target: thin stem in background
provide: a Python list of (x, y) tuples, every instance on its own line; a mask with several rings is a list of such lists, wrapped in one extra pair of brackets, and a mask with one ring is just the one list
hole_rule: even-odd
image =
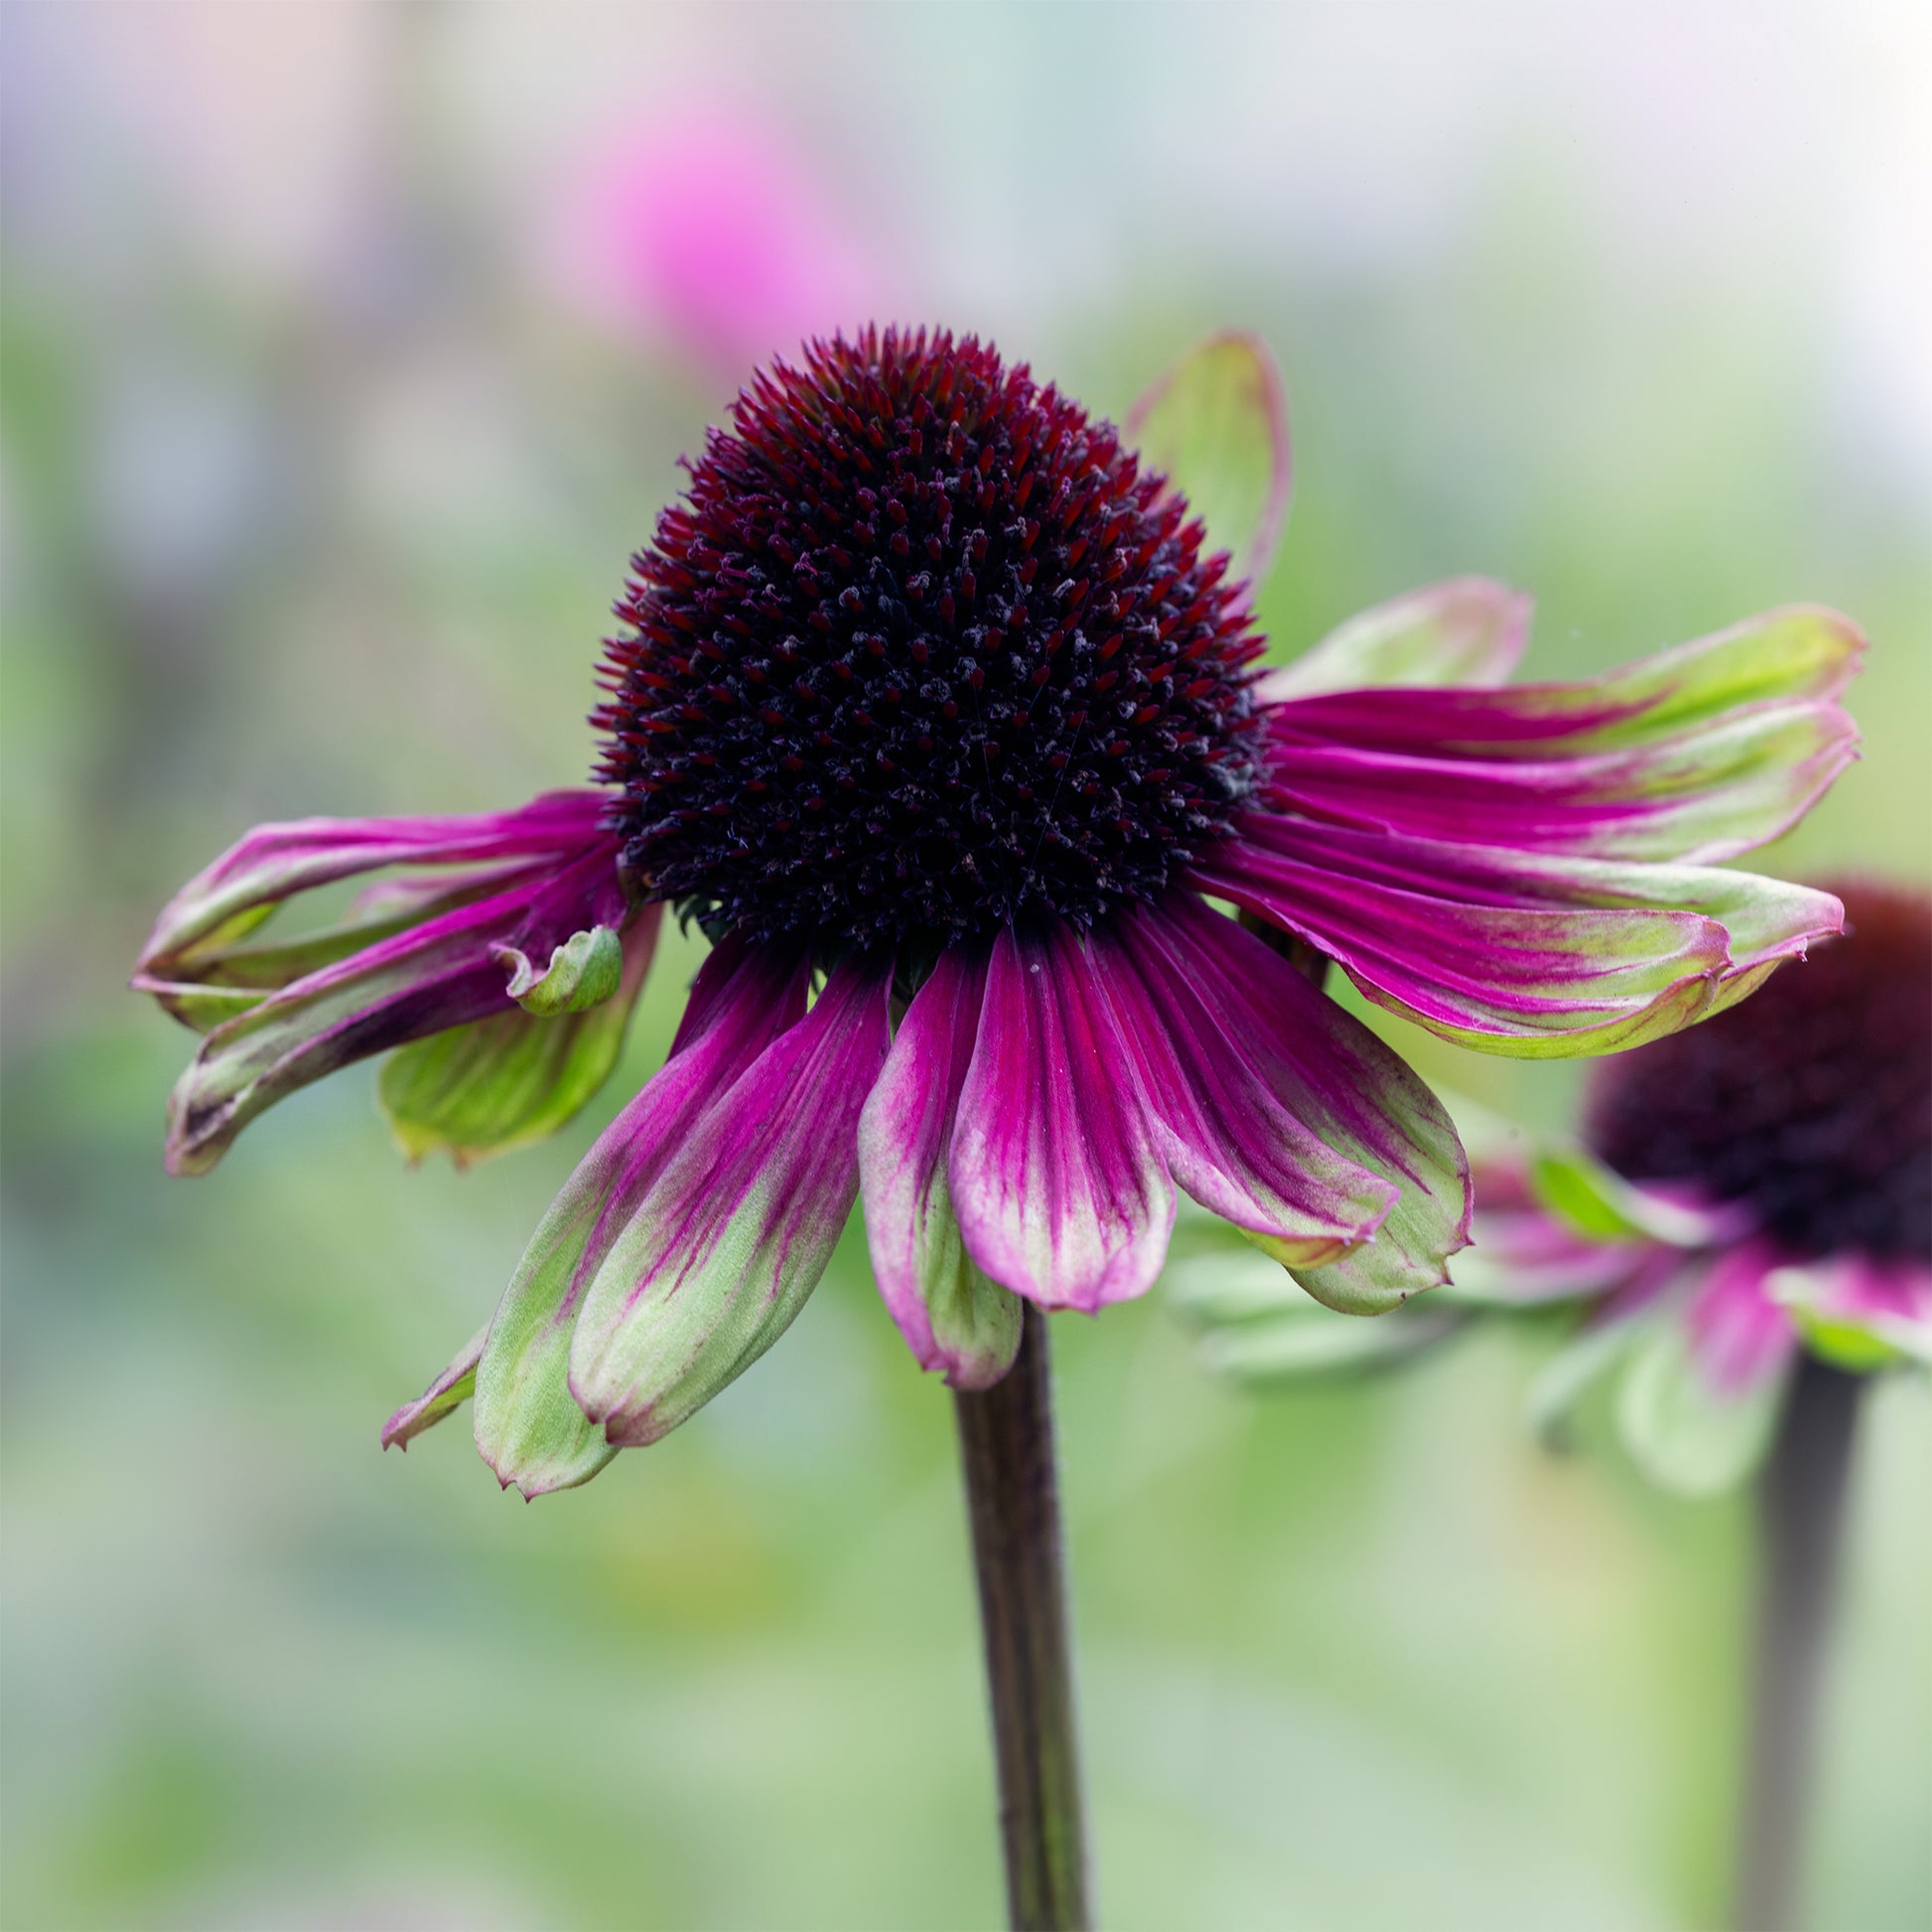
[(1833, 1605), (1862, 1380), (1806, 1354), (1800, 1360), (1759, 1488), (1760, 1580), (1745, 1801), (1739, 1823), (1733, 1922), (1737, 1932), (1791, 1932), (1796, 1927), (1826, 1643)]
[(1040, 1310), (1027, 1304), (1020, 1352), (1007, 1377), (986, 1392), (958, 1392), (955, 1401), (979, 1588), (997, 1763), (1010, 1920), (1018, 1932), (1083, 1932), (1088, 1925), (1085, 1849), (1050, 1404), (1047, 1323)]

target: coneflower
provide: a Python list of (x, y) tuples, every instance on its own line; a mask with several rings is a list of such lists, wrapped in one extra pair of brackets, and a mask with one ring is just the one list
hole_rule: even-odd
[[(1853, 754), (1855, 731), (1835, 701), (1861, 649), (1856, 628), (1825, 611), (1787, 610), (1587, 683), (1500, 688), (1525, 640), (1527, 601), (1477, 579), (1439, 587), (1360, 618), (1286, 671), (1262, 675), (1251, 599), (1178, 490), (1108, 426), (970, 338), (867, 329), (758, 376), (637, 558), (605, 658), (598, 785), (488, 820), (310, 822), (255, 831), (176, 898), (147, 947), (138, 982), (209, 1035), (174, 1098), (171, 1165), (200, 1172), (269, 1103), (334, 1066), (400, 1044), (382, 1090), (411, 1143), (482, 1154), (556, 1126), (608, 1069), (667, 902), (713, 938), (669, 1059), (599, 1139), (548, 1214), (491, 1321), (386, 1434), (402, 1442), (475, 1390), (478, 1444), (501, 1479), (529, 1495), (575, 1483), (682, 1422), (774, 1342), (808, 1297), (859, 1194), (882, 1294), (917, 1358), (960, 1389), (970, 1471), (1018, 1466), (971, 1449), (993, 1388), (1044, 1326), (1023, 1310), (1089, 1310), (1145, 1292), (1161, 1269), (1179, 1192), (1228, 1219), (1333, 1309), (1373, 1313), (1440, 1283), (1468, 1230), (1468, 1171), (1448, 1116), (1402, 1061), (1283, 957), (1299, 945), (1331, 957), (1370, 998), (1449, 1038), (1507, 1053), (1585, 1053), (1634, 1043), (1718, 1012), (1841, 920), (1833, 897), (1715, 867), (1798, 818)], [(1266, 500), (1278, 522), (1287, 466), (1273, 367), (1250, 342), (1219, 338), (1158, 403), (1169, 424), (1204, 386), (1247, 405), (1277, 457)], [(367, 901), (347, 929), (269, 949), (245, 936), (279, 901), (313, 885), (398, 864), (430, 876)], [(976, 1497), (976, 1526), (1046, 1521), (1035, 1505)], [(999, 1413), (1043, 1446), (1046, 1424), (1006, 1391)]]
[(1612, 1382), (1619, 1437), (1650, 1478), (1681, 1493), (1713, 1493), (1758, 1471), (1762, 1571), (1746, 1801), (1739, 1839), (1735, 1924), (1744, 1932), (1774, 1932), (1792, 1922), (1818, 1682), (1860, 1393), (1874, 1371), (1932, 1366), (1932, 898), (1860, 880), (1838, 885), (1848, 928), (1731, 1012), (1603, 1063), (1593, 1079), (1580, 1148), (1476, 1134), (1474, 1242), (1431, 1304), (1369, 1328), (1292, 1305), (1210, 1255), (1191, 1259), (1179, 1291), (1209, 1330), (1201, 1345), (1211, 1361), (1252, 1380), (1389, 1364), (1431, 1348), (1485, 1315), (1575, 1311), (1575, 1335), (1532, 1386), (1532, 1407), (1545, 1427), (1561, 1421), (1590, 1387)]

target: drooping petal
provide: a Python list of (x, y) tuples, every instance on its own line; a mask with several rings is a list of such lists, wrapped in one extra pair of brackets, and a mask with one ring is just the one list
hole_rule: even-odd
[(1664, 1184), (1643, 1185), (1631, 1182), (1579, 1147), (1560, 1146), (1541, 1149), (1529, 1163), (1529, 1182), (1536, 1196), (1559, 1222), (1583, 1238), (1601, 1243), (1649, 1241), (1687, 1250), (1711, 1248), (1743, 1235), (1753, 1223), (1749, 1210), (1734, 1203), (1711, 1203), (1689, 1190)]
[(1285, 525), (1292, 483), (1292, 459), (1285, 398), (1279, 367), (1265, 341), (1253, 333), (1229, 331), (1210, 335), (1172, 365), (1132, 406), (1123, 425), (1126, 439), (1138, 445), (1146, 466), (1169, 476), (1206, 525), (1210, 546), (1231, 552), (1236, 575), (1258, 587), (1267, 576)]
[(1325, 1148), (1395, 1190), (1397, 1197), (1368, 1239), (1325, 1266), (1291, 1266), (1297, 1281), (1317, 1300), (1347, 1313), (1375, 1313), (1447, 1279), (1446, 1258), (1466, 1245), (1472, 1211), (1468, 1169), (1454, 1129), (1442, 1105), (1399, 1057), (1257, 937), (1183, 892), (1165, 900), (1157, 933), (1171, 970), (1193, 988), (1233, 1056)]
[(702, 1116), (613, 1244), (585, 1297), (571, 1350), (570, 1387), (580, 1405), (620, 1447), (655, 1442), (717, 1393), (778, 1339), (818, 1282), (858, 1192), (858, 1118), (890, 1048), (890, 963), (854, 957), (837, 967), (810, 1012), (763, 1052)]
[(1856, 670), (1863, 637), (1847, 620), (1826, 611), (1791, 608), (1589, 681), (1485, 690), (1372, 689), (1312, 696), (1273, 706), (1269, 799), (1279, 810), (1443, 841), (1602, 858), (1709, 863), (1729, 858), (1778, 836), (1807, 811), (1856, 754), (1858, 730), (1834, 700)]
[(381, 1435), (382, 1448), (405, 1448), (415, 1437), (446, 1418), (474, 1394), (478, 1366), (487, 1327), (479, 1330), (430, 1384), (422, 1396), (398, 1409), (387, 1421)]
[(1920, 1261), (1847, 1253), (1778, 1268), (1765, 1279), (1765, 1295), (1789, 1311), (1807, 1348), (1822, 1358), (1854, 1372), (1865, 1372), (1909, 1361), (1932, 1367), (1932, 1268)]
[(1447, 1342), (1464, 1326), (1468, 1317), (1463, 1311), (1421, 1304), (1399, 1307), (1374, 1320), (1355, 1320), (1305, 1295), (1306, 1311), (1212, 1329), (1197, 1342), (1197, 1358), (1210, 1372), (1253, 1383), (1283, 1382), (1308, 1377), (1328, 1377), (1392, 1369)]
[(377, 1096), (400, 1150), (412, 1163), (440, 1150), (461, 1167), (545, 1137), (567, 1123), (602, 1086), (621, 1052), (624, 1035), (649, 968), (661, 924), (662, 906), (654, 902), (640, 908), (618, 942), (621, 974), (613, 996), (586, 1010), (566, 1009), (560, 1018), (546, 1019), (511, 1008), (477, 1022), (413, 1042), (391, 1055), (381, 1070)]
[[(1526, 1419), (1533, 1433), (1553, 1449), (1568, 1446), (1572, 1415), (1586, 1396), (1644, 1348), (1655, 1324), (1676, 1327), (1676, 1317), (1701, 1278), (1706, 1259), (1665, 1244), (1637, 1239), (1601, 1243), (1595, 1251), (1604, 1258), (1606, 1279), (1593, 1286), (1577, 1332), (1536, 1372), (1526, 1396)], [(1472, 1298), (1532, 1307), (1537, 1299), (1556, 1300), (1558, 1296), (1512, 1295), (1507, 1280), (1485, 1282), (1478, 1279)], [(1543, 1209), (1524, 1213), (1572, 1241), (1579, 1239)], [(1474, 1255), (1491, 1236), (1492, 1216), (1478, 1209)]]
[(1575, 1417), (1587, 1398), (1610, 1379), (1614, 1371), (1627, 1360), (1646, 1330), (1641, 1320), (1596, 1318), (1587, 1322), (1541, 1364), (1530, 1380), (1523, 1402), (1524, 1421), (1531, 1434), (1547, 1449), (1564, 1449), (1573, 1446)]
[(1269, 705), (1327, 693), (1395, 686), (1411, 689), (1446, 686), (1492, 687), (1505, 683), (1527, 644), (1532, 598), (1485, 577), (1462, 577), (1405, 594), (1349, 619), (1289, 665), (1268, 671), (1257, 687), (1257, 698)]
[(1162, 1291), (1184, 1320), (1199, 1330), (1196, 1353), (1205, 1368), (1243, 1381), (1272, 1382), (1395, 1368), (1449, 1339), (1470, 1318), (1464, 1310), (1437, 1307), (1435, 1298), (1398, 1308), (1372, 1320), (1352, 1318), (1318, 1303), (1262, 1254), (1239, 1255), (1221, 1249), (1170, 1264), (1162, 1279)]
[(1480, 1172), (1476, 1177), (1477, 1204), (1470, 1247), (1454, 1260), (1451, 1284), (1442, 1292), (1458, 1301), (1508, 1308), (1522, 1308), (1607, 1295), (1623, 1286), (1651, 1252), (1653, 1245), (1639, 1238), (1610, 1239), (1582, 1235), (1571, 1223), (1543, 1207), (1485, 1208)]
[(1632, 1348), (1618, 1387), (1617, 1423), (1625, 1448), (1651, 1480), (1685, 1494), (1711, 1494), (1736, 1483), (1757, 1463), (1768, 1445), (1798, 1340), (1789, 1313), (1765, 1294), (1765, 1278), (1774, 1271), (1779, 1257), (1761, 1243), (1745, 1241), (1721, 1253), (1686, 1294), (1656, 1309)]
[[(1329, 1144), (1320, 1130), (1334, 1127), (1333, 1096), (1312, 1089), (1294, 1064), (1255, 1050), (1257, 1041), (1240, 1029), (1245, 1016), (1227, 1011), (1224, 986), (1214, 969), (1196, 957), (1197, 901), (1183, 893), (1173, 909), (1135, 908), (1092, 942), (1093, 970), (1142, 1092), (1157, 1148), (1174, 1181), (1196, 1201), (1240, 1229), (1284, 1267), (1318, 1269), (1373, 1236), (1399, 1198), (1400, 1187)], [(1306, 981), (1257, 940), (1243, 965), (1261, 981), (1242, 990), (1291, 1010), (1326, 1004)], [(1284, 975), (1301, 983), (1299, 992), (1281, 985)], [(1357, 1069), (1363, 1085), (1372, 1077), (1366, 1066)]]
[(1087, 1311), (1146, 1292), (1161, 1269), (1175, 1211), (1175, 1193), (1133, 1082), (1123, 1076), (1122, 1048), (1096, 984), (1086, 939), (1057, 922), (1042, 934), (1001, 930), (992, 950), (977, 1036), (958, 1105), (948, 1172), (953, 1203), (968, 1253), (991, 1279), (1046, 1308), (1071, 1307)]
[(1802, 953), (1810, 939), (1840, 929), (1844, 909), (1832, 896), (1752, 876), (1705, 868), (1614, 864), (1579, 858), (1542, 858), (1252, 812), (1237, 821), (1236, 836), (1206, 850), (1190, 882), (1257, 912), (1335, 959), (1370, 999), (1460, 1044), (1531, 1058), (1605, 1051), (1677, 1030), (1746, 992), (1781, 958)]
[(203, 1173), (213, 1167), (246, 1124), (289, 1093), (351, 1062), (433, 1034), (517, 1010), (506, 992), (506, 971), (495, 955), (506, 944), (547, 954), (577, 931), (599, 924), (622, 924), (628, 915), (617, 870), (617, 841), (603, 835), (559, 871), (515, 884), (437, 915), (295, 981), (211, 1030), (171, 1098), (167, 1164), (173, 1173)]
[[(640, 941), (601, 793), (550, 793), (516, 812), (464, 818), (298, 822), (257, 828), (180, 893), (156, 924), (132, 983), (207, 1037), (173, 1095), (167, 1161), (173, 1173), (206, 1173), (249, 1120), (289, 1092), (355, 1059), (517, 1010), (576, 1015), (621, 989), (634, 999), (623, 965)], [(589, 1030), (596, 1051), (573, 1048), (584, 1028), (534, 1046), (509, 1027), (454, 1055), (467, 1075), (471, 1145), (510, 1144), (563, 1117), (562, 1095), (587, 1096), (584, 1074), (622, 1027), (619, 1016)], [(258, 942), (251, 935), (284, 898), (345, 878), (396, 866), (418, 873), (366, 890), (341, 925), (289, 941)], [(486, 1092), (501, 1091), (516, 1104), (503, 1120), (483, 1122), (477, 1112)], [(493, 1069), (507, 1056), (524, 1081), (496, 1082)], [(454, 1075), (449, 1063), (437, 1065), (427, 1089), (442, 1089)], [(396, 1080), (413, 1084), (426, 1073), (421, 1057)], [(470, 1052), (493, 1077), (480, 1082)]]
[(520, 947), (505, 944), (494, 949), (494, 957), (511, 971), (505, 991), (526, 1013), (544, 1019), (586, 1011), (610, 999), (618, 990), (623, 975), (623, 947), (616, 928), (600, 925), (573, 933), (566, 941), (553, 947), (547, 962), (534, 961)]
[(598, 838), (609, 803), (607, 794), (590, 790), (545, 793), (515, 811), (495, 814), (351, 820), (318, 818), (265, 824), (254, 829), (184, 887), (161, 914), (142, 952), (139, 971), (167, 981), (182, 976), (180, 969), (232, 942), (294, 896), (337, 881), (389, 867), (515, 867), (552, 861)]
[(356, 903), (343, 922), (290, 940), (245, 940), (211, 949), (179, 963), (182, 978), (162, 978), (149, 971), (138, 971), (129, 982), (133, 990), (150, 995), (164, 1011), (193, 1031), (206, 1035), (226, 1021), (253, 1010), (278, 991), (432, 920), (535, 879), (529, 869), (520, 867), (439, 876), (432, 890)]
[(948, 1169), (957, 1105), (974, 1049), (986, 980), (986, 961), (969, 947), (955, 946), (942, 953), (932, 973), (911, 1001), (859, 1124), (859, 1157), (866, 1225), (875, 1274), (888, 1309), (922, 1368), (942, 1370), (951, 1387), (986, 1388), (1004, 1376), (1019, 1350), (1022, 1307), (1012, 1292), (990, 1281), (967, 1253), (952, 1207)]
[(584, 1481), (608, 1461), (616, 1449), (578, 1405), (567, 1383), (571, 1340), (585, 1293), (621, 1234), (713, 1103), (803, 1016), (809, 975), (805, 953), (794, 947), (752, 947), (732, 936), (716, 946), (701, 968), (667, 1063), (631, 1100), (587, 1154), (543, 1218), (490, 1323), (478, 1374), (476, 1433), (479, 1449), (502, 1482), (529, 1497)]

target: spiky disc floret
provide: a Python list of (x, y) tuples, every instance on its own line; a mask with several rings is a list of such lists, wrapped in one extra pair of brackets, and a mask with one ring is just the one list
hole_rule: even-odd
[(1752, 997), (1715, 1019), (1603, 1064), (1592, 1094), (1587, 1137), (1606, 1162), (1631, 1178), (1694, 1180), (1719, 1199), (1748, 1201), (1768, 1230), (1805, 1256), (1848, 1250), (1932, 1261), (1932, 900), (1875, 886), (1836, 887), (1847, 907), (1847, 935), (1819, 945), (1810, 959), (1785, 965)]
[(684, 503), (665, 509), (617, 612), (628, 631), (607, 645), (603, 778), (622, 787), (626, 858), (652, 895), (681, 903), (713, 931), (806, 932), (862, 944), (947, 936), (1049, 910), (1084, 925), (1125, 897), (1153, 897), (1254, 787), (1259, 734), (1248, 670), (1261, 647), (1223, 557), (1208, 557), (1183, 499), (1121, 448), (1116, 432), (969, 337), (871, 329), (761, 373), (735, 404), (733, 429), (711, 431)]

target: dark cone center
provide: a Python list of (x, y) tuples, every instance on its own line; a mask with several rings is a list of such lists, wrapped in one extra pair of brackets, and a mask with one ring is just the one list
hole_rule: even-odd
[(731, 431), (712, 430), (684, 502), (664, 512), (618, 611), (627, 629), (607, 646), (603, 777), (622, 787), (626, 857), (653, 896), (676, 901), (713, 931), (809, 932), (861, 944), (939, 940), (1038, 912), (1088, 924), (1125, 897), (1153, 898), (1254, 788), (1260, 751), (1250, 668), (1261, 647), (1242, 598), (1179, 495), (1121, 447), (1115, 431), (969, 338), (889, 331), (813, 346), (798, 369), (775, 364), (737, 401)]

